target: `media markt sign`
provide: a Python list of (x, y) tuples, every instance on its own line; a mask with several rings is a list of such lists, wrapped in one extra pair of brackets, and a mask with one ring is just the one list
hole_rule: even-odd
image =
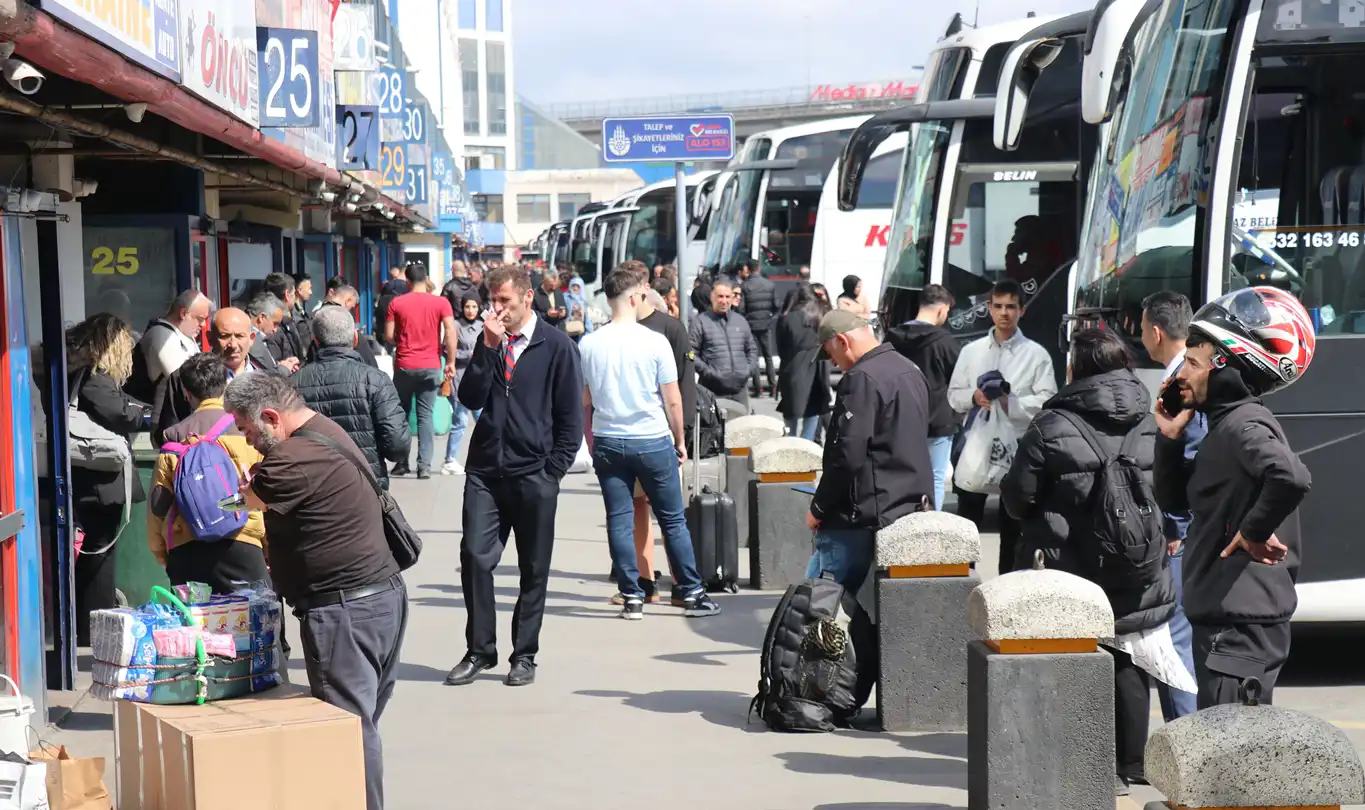
[(860, 101), (882, 99), (898, 99), (913, 100), (918, 90), (917, 84), (897, 80), (879, 84), (851, 84), (844, 86), (825, 84), (818, 85), (811, 90), (809, 101), (814, 102)]
[(734, 155), (734, 121), (731, 115), (706, 114), (702, 115), (655, 116), (602, 119), (603, 158), (608, 163), (655, 162), (729, 161)]

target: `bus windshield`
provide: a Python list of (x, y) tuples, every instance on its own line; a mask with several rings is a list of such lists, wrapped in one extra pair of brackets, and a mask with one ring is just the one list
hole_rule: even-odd
[(713, 272), (723, 272), (732, 269), (737, 262), (750, 258), (752, 254), (753, 234), (761, 187), (762, 171), (740, 171), (733, 175), (726, 187), (717, 210), (711, 236), (708, 240), (706, 267)]
[(657, 265), (671, 263), (676, 257), (675, 197), (676, 190), (671, 187), (655, 190), (641, 196), (636, 204), (639, 209), (631, 215), (627, 238), (624, 260), (637, 260), (652, 268)]

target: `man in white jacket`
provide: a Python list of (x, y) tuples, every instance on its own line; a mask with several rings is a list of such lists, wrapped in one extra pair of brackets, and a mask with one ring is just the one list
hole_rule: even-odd
[[(989, 295), (989, 307), (994, 326), (990, 333), (963, 348), (949, 385), (948, 398), (950, 406), (963, 417), (964, 425), (975, 408), (1004, 415), (1015, 428), (1016, 435), (1021, 435), (1041, 408), (1058, 390), (1050, 355), (1042, 346), (1026, 337), (1019, 330), (1018, 325), (1025, 308), (1022, 288), (1016, 280), (1006, 279), (995, 284)], [(968, 491), (956, 482), (962, 478), (955, 476), (959, 514), (981, 526), (988, 496), (999, 490), (991, 487), (972, 487), (984, 491)], [(1000, 544), (999, 570), (1001, 574), (1014, 570), (1018, 525), (1001, 506), (999, 510)], [(989, 385), (985, 391), (980, 383), (981, 376), (997, 371), (1009, 385)], [(980, 412), (971, 424), (979, 424)], [(964, 459), (958, 458), (954, 466), (961, 465)]]

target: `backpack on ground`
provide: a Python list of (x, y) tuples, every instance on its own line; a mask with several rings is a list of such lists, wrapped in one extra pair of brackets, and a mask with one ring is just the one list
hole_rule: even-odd
[(241, 483), (237, 465), (227, 450), (219, 441), (219, 437), (233, 425), (233, 416), (226, 414), (203, 437), (192, 437), (188, 443), (166, 442), (161, 451), (176, 454), (179, 460), (174, 479), (174, 504), (167, 517), (168, 549), (177, 514), (184, 519), (196, 540), (208, 542), (232, 539), (247, 523), (247, 512), (227, 510), (218, 505), (221, 500), (237, 494)]
[(698, 385), (695, 390), (699, 417), (694, 436), (689, 437), (688, 445), (696, 450), (695, 458), (699, 459), (710, 458), (724, 453), (724, 412), (719, 406), (716, 395), (704, 386)]
[(750, 705), (750, 713), (756, 711), (771, 730), (792, 732), (827, 732), (846, 726), (857, 709), (855, 694), (857, 682), (856, 657), (847, 633), (837, 620), (845, 589), (827, 575), (789, 586), (772, 616), (763, 643), (758, 691)]
[(1127, 433), (1117, 454), (1111, 455), (1104, 451), (1096, 433), (1084, 419), (1067, 411), (1057, 410), (1058, 414), (1074, 425), (1100, 461), (1090, 497), (1093, 547), (1087, 555), (1094, 561), (1093, 580), (1109, 593), (1130, 591), (1152, 581), (1161, 568), (1166, 550), (1161, 514), (1151, 485), (1138, 465), (1135, 452), (1146, 422), (1140, 423)]

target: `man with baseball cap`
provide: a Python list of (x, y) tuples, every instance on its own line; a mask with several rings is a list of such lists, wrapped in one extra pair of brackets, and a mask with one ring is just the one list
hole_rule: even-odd
[[(858, 593), (872, 566), (876, 532), (910, 513), (933, 507), (934, 480), (928, 445), (929, 389), (922, 371), (891, 346), (881, 344), (866, 320), (848, 311), (834, 310), (823, 316), (817, 331), (824, 351), (842, 371), (824, 448), (823, 473), (805, 521), (815, 535), (815, 551), (806, 574), (813, 578), (828, 573), (851, 594)], [(858, 655), (859, 672), (856, 696), (860, 705), (866, 702), (875, 683), (878, 658), (871, 618), (860, 608), (851, 619), (850, 633)]]

